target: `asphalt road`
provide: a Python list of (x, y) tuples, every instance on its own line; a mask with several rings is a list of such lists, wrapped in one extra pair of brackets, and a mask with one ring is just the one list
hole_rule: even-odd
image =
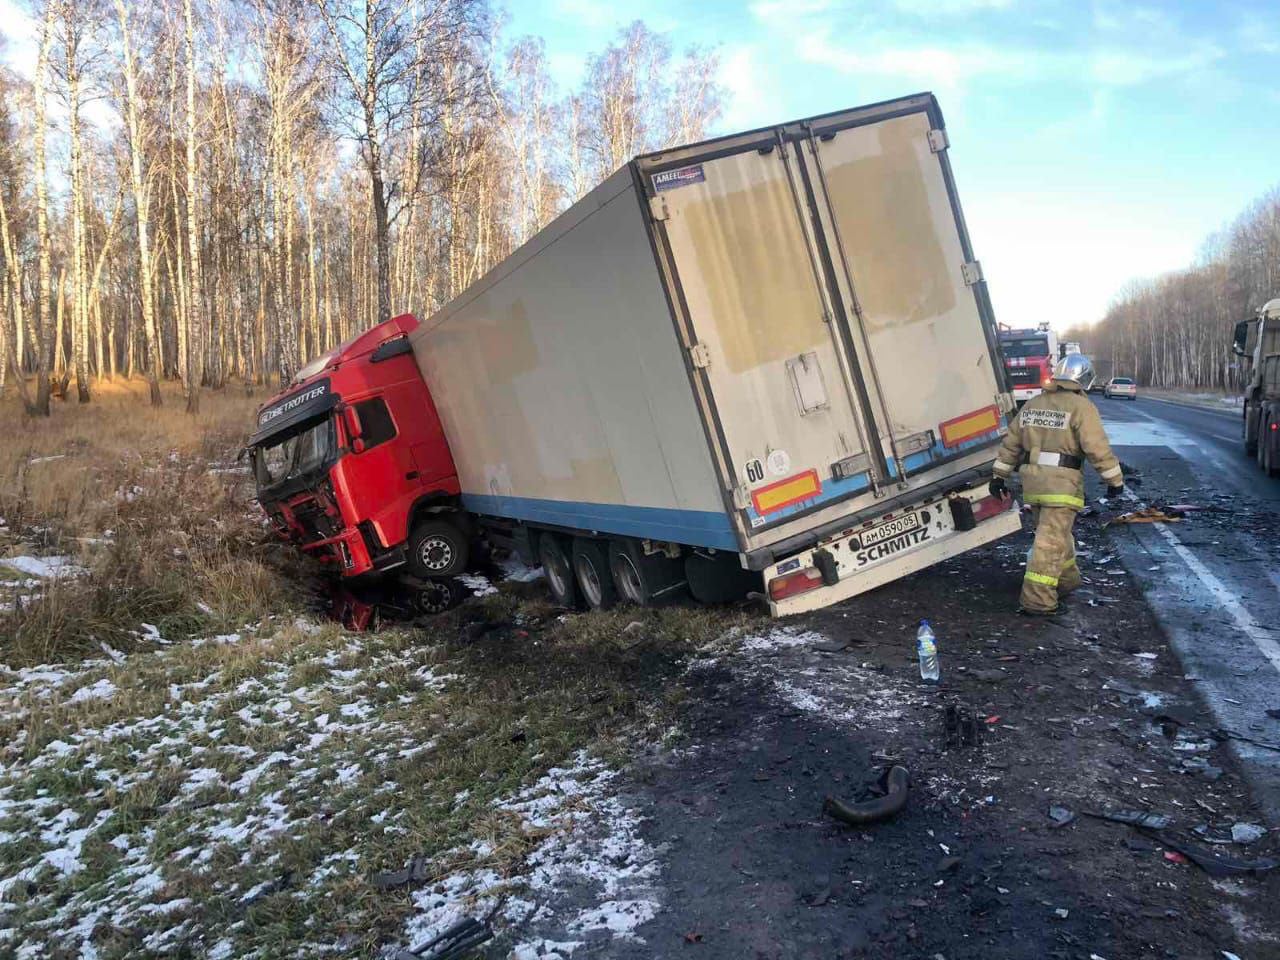
[(1114, 543), (1219, 726), (1240, 738), (1231, 742), (1260, 804), (1274, 825), (1280, 823), (1280, 721), (1265, 711), (1280, 710), (1280, 480), (1268, 479), (1243, 452), (1238, 411), (1200, 408), (1142, 396), (1136, 402), (1096, 398), (1114, 447), (1124, 463), (1137, 469), (1143, 481), (1133, 487), (1143, 501), (1153, 504), (1190, 504), (1201, 508), (1176, 524), (1112, 526)]

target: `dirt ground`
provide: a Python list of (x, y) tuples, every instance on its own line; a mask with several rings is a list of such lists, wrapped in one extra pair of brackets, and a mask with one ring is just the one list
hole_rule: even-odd
[[(1233, 823), (1262, 824), (1227, 747), (1209, 735), (1212, 724), (1127, 574), (1111, 556), (1098, 518), (1084, 517), (1076, 527), (1087, 584), (1055, 619), (1025, 618), (1014, 613), (1028, 533), (950, 562), (838, 607), (791, 621), (759, 637), (731, 637), (693, 663), (684, 679), (689, 694), (680, 746), (634, 765), (630, 803), (647, 816), (643, 839), (662, 854), (663, 907), (628, 940), (586, 937), (579, 949), (617, 957), (688, 956), (747, 958), (913, 957), (930, 958), (1137, 958), (1280, 957), (1279, 873), (1212, 878), (1153, 836), (1084, 813), (1123, 810), (1152, 811), (1173, 819), (1166, 832), (1214, 853), (1249, 859), (1277, 856), (1274, 833), (1246, 846), (1230, 842)], [(903, 763), (913, 776), (909, 807), (891, 822), (850, 827), (822, 814), (825, 795), (852, 797), (874, 765)], [(913, 648), (915, 624), (927, 615), (938, 634), (943, 678), (936, 688), (919, 683)], [(968, 705), (983, 727), (982, 745), (947, 749), (941, 721), (945, 704)], [(1065, 806), (1076, 818), (1059, 828), (1048, 815), (1050, 806)]]

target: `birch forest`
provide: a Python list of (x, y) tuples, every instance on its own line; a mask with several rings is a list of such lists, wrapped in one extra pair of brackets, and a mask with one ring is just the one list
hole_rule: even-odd
[(1067, 331), (1062, 339), (1081, 341), (1106, 375), (1135, 377), (1141, 385), (1165, 388), (1186, 387), (1230, 390), (1240, 387), (1240, 373), (1230, 349), (1233, 324), (1251, 317), (1264, 302), (1280, 295), (1280, 191), (1277, 187), (1252, 203), (1227, 227), (1207, 240), (1196, 262), (1186, 268), (1126, 285), (1097, 324)]
[(90, 403), (104, 379), (145, 377), (153, 405), (163, 403), (162, 381), (180, 381), (188, 410), (197, 411), (202, 390), (287, 382), (301, 364), (394, 312), (428, 314), (467, 286), (587, 190), (637, 153), (704, 137), (722, 109), (714, 52), (679, 49), (637, 20), (587, 60), (578, 90), (558, 90), (538, 37), (509, 38), (493, 8), (478, 0), (38, 0), (29, 7), (37, 56), (31, 76), (0, 72), (0, 391), (17, 390), (29, 415), (49, 415), (51, 400)]

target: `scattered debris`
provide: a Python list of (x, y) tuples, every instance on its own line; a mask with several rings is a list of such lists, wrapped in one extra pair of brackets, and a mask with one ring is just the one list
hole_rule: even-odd
[(492, 938), (493, 934), (488, 924), (466, 917), (429, 941), (406, 950), (399, 950), (393, 956), (393, 960), (453, 960), (469, 954), (474, 948)]
[(944, 748), (978, 745), (981, 741), (981, 727), (968, 707), (961, 704), (949, 704), (944, 709)]
[(1264, 836), (1267, 831), (1264, 827), (1251, 823), (1240, 822), (1233, 825), (1231, 829), (1231, 836), (1233, 841), (1238, 844), (1245, 845), (1252, 843)]
[(1051, 821), (1051, 829), (1059, 829), (1075, 821), (1076, 817), (1075, 813), (1069, 809), (1062, 806), (1054, 805), (1049, 807), (1048, 811), (1048, 815)]
[(380, 872), (372, 876), (371, 881), (374, 886), (382, 891), (414, 883), (420, 883), (430, 876), (428, 869), (430, 862), (426, 856), (420, 854), (412, 857), (406, 866), (400, 870)]
[(1167, 850), (1164, 854), (1164, 859), (1170, 862), (1180, 864), (1184, 864), (1188, 863), (1187, 857), (1177, 851)]
[(872, 795), (853, 803), (845, 803), (831, 796), (826, 797), (823, 808), (826, 813), (849, 824), (864, 825), (890, 818), (906, 807), (911, 776), (905, 767), (895, 765), (882, 771), (877, 781), (863, 792)]
[(1104, 523), (1104, 527), (1116, 524), (1157, 523), (1164, 523), (1179, 522), (1184, 518), (1181, 513), (1170, 508), (1163, 508), (1151, 506), (1112, 517)]
[(1105, 812), (1082, 811), (1086, 816), (1153, 830), (1165, 829), (1173, 821), (1167, 816), (1150, 812), (1130, 810)]

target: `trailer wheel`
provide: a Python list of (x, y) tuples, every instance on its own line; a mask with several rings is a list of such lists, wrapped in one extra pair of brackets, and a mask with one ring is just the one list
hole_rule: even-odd
[(469, 540), (465, 533), (454, 523), (441, 519), (432, 519), (419, 524), (411, 534), (408, 547), (408, 565), (415, 575), (424, 578), (437, 578), (454, 576), (465, 571), (469, 558)]
[(573, 566), (560, 537), (550, 533), (542, 533), (538, 538), (538, 558), (544, 570), (549, 590), (555, 603), (560, 606), (572, 609), (577, 608), (579, 601), (579, 587), (573, 571)]
[(659, 555), (645, 555), (637, 543), (630, 541), (613, 541), (609, 549), (610, 568), (619, 599), (643, 607), (654, 606), (675, 599), (687, 586), (682, 562)]
[(578, 588), (584, 601), (592, 609), (609, 609), (617, 603), (617, 594), (609, 563), (606, 545), (598, 540), (575, 538), (572, 545), (572, 562)]

